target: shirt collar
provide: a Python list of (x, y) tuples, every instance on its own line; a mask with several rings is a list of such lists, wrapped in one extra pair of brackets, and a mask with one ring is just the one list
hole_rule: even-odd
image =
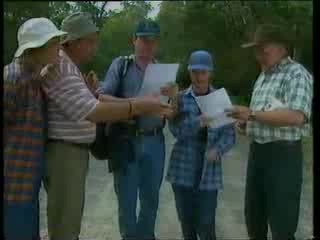
[(279, 72), (288, 64), (293, 63), (293, 62), (292, 58), (288, 56), (289, 57), (286, 57), (280, 60), (280, 62), (279, 62), (274, 65), (269, 69), (265, 72), (268, 74), (269, 73), (274, 73)]
[(75, 65), (75, 64), (72, 60), (67, 54), (64, 50), (60, 49), (59, 52), (59, 57), (65, 58), (66, 59)]
[[(192, 88), (192, 85), (186, 90), (185, 95), (190, 95), (195, 98), (197, 97)], [(212, 93), (214, 91), (216, 90), (211, 86), (213, 85), (209, 84), (209, 93)]]
[[(136, 56), (133, 54), (132, 54), (128, 57), (131, 58), (135, 61), (134, 62), (138, 68), (142, 71), (144, 70), (142, 69), (141, 68), (137, 63), (136, 60)], [(157, 61), (153, 56), (152, 61), (153, 64), (158, 63), (158, 59)]]

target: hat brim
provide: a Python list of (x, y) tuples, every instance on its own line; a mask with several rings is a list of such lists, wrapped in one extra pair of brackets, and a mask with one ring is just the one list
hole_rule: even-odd
[(249, 48), (259, 45), (255, 42), (249, 42), (251, 43), (246, 43), (241, 45), (241, 48)]
[(141, 37), (139, 36), (144, 37), (142, 36), (149, 37), (155, 37), (155, 38), (160, 36), (160, 34), (158, 33), (147, 32), (145, 33), (135, 33), (136, 36)]
[(205, 65), (199, 64), (195, 64), (197, 65), (192, 65), (188, 66), (188, 70), (203, 70), (212, 71), (213, 69), (214, 68)]
[(90, 34), (95, 33), (100, 33), (100, 30), (98, 28), (94, 28), (96, 29), (90, 31), (84, 32), (80, 34), (75, 34), (73, 35), (67, 34), (65, 39), (63, 39), (61, 43), (63, 44), (69, 41), (73, 41), (79, 39), (80, 39)]
[(42, 39), (37, 40), (32, 42), (27, 43), (20, 46), (19, 46), (14, 55), (15, 58), (19, 57), (23, 54), (25, 50), (33, 48), (38, 48), (43, 46), (50, 40), (55, 37), (59, 37), (67, 34), (67, 32), (59, 31), (52, 33), (48, 35)]

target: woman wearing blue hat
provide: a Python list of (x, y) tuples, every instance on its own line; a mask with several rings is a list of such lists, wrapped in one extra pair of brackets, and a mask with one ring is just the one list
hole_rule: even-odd
[(175, 97), (172, 98), (172, 102), (176, 107), (175, 113), (170, 117), (169, 124), (170, 130), (176, 139), (172, 152), (168, 169), (167, 180), (172, 184), (178, 216), (181, 223), (182, 231), (184, 239), (216, 240), (215, 233), (215, 215), (216, 211), (218, 190), (222, 188), (222, 174), (221, 161), (223, 156), (235, 143), (235, 133), (233, 125), (229, 125), (216, 129), (210, 128), (208, 119), (206, 115), (202, 114), (195, 100), (195, 97), (209, 94), (215, 90), (209, 82), (210, 77), (214, 68), (212, 57), (207, 51), (200, 50), (192, 53), (189, 60), (188, 70), (191, 80), (191, 85), (188, 89), (181, 92)]

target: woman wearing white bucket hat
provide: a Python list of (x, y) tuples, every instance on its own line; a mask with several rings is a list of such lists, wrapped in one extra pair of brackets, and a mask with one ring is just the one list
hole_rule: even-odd
[(54, 64), (58, 56), (59, 44), (59, 37), (67, 33), (59, 30), (49, 19), (43, 18), (32, 18), (23, 23), (18, 30), (18, 48), (14, 56), (14, 60), (9, 64), (4, 67), (4, 182), (4, 236), (6, 240), (21, 239), (29, 240), (40, 239), (39, 234), (39, 207), (38, 196), (44, 169), (44, 160), (45, 128), (45, 116), (44, 99), (41, 89), (41, 78), (40, 74), (42, 69), (49, 64)]

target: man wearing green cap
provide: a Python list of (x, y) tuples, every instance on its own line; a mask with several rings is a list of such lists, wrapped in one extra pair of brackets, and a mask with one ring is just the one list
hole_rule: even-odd
[[(164, 120), (158, 117), (139, 117), (130, 122), (114, 125), (111, 133), (115, 140), (119, 141), (119, 151), (123, 153), (117, 156), (117, 162), (122, 164), (120, 168), (114, 171), (114, 177), (115, 191), (117, 196), (120, 234), (123, 239), (146, 239), (150, 240), (155, 238), (155, 224), (159, 201), (159, 192), (163, 177), (165, 154), (165, 146), (163, 132)], [(150, 20), (143, 20), (138, 24), (133, 37), (134, 55), (129, 58), (130, 63), (127, 68), (127, 72), (125, 76), (121, 78), (121, 67), (123, 63), (123, 57), (119, 57), (114, 60), (109, 68), (104, 81), (98, 92), (111, 95), (122, 98), (128, 98), (136, 96), (142, 96), (146, 94), (140, 90), (144, 76), (145, 70), (149, 63), (155, 62), (154, 56), (157, 48), (160, 31), (159, 25), (155, 22)], [(137, 204), (138, 195), (140, 202), (140, 211), (138, 216), (136, 216)]]
[(161, 115), (170, 112), (169, 104), (161, 104), (159, 100), (153, 97), (132, 98), (121, 102), (100, 102), (89, 89), (79, 69), (80, 65), (89, 61), (95, 54), (97, 46), (98, 30), (88, 14), (84, 13), (76, 13), (63, 20), (61, 28), (68, 33), (62, 42), (59, 64), (47, 74), (44, 89), (48, 97), (48, 140), (46, 155), (47, 165), (45, 181), (45, 186), (48, 196), (48, 204), (47, 208), (49, 236), (51, 240), (75, 240), (79, 237), (84, 204), (86, 172), (88, 168), (89, 146), (94, 140), (96, 136), (96, 122), (126, 120), (141, 114), (152, 114)]
[(255, 84), (249, 109), (244, 106), (236, 106), (230, 110), (229, 115), (239, 120), (239, 128), (250, 138), (251, 142), (248, 163), (245, 202), (245, 215), (247, 228), (250, 239), (267, 239), (268, 227), (269, 223), (273, 240), (294, 239), (299, 217), (300, 199), (302, 180), (302, 172), (303, 156), (301, 139), (309, 134), (311, 116), (313, 85), (313, 79), (309, 72), (300, 64), (289, 57), (290, 39), (287, 31), (276, 25), (261, 25), (254, 34), (254, 41), (242, 46), (254, 48), (256, 58), (262, 70)]

